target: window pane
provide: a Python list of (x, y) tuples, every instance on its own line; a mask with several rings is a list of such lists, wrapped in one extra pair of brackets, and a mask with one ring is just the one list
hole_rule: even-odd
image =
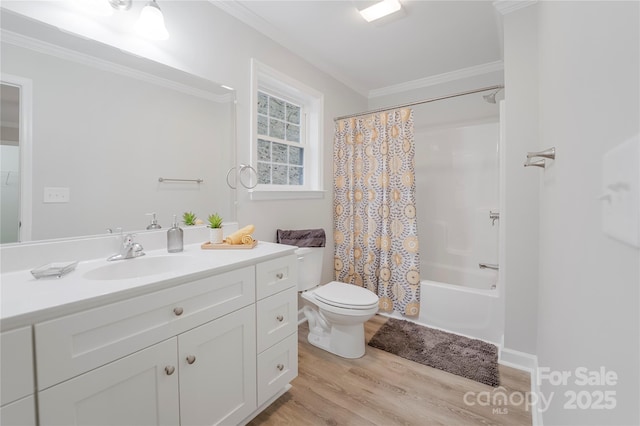
[(258, 134), (263, 135), (268, 135), (268, 121), (267, 117), (259, 115), (258, 118)]
[(274, 142), (272, 145), (272, 162), (277, 163), (284, 163), (284, 164), (288, 163), (287, 155), (288, 147), (287, 145), (282, 144)]
[(261, 184), (270, 184), (271, 182), (271, 165), (266, 163), (258, 162), (258, 183)]
[(295, 167), (291, 166), (290, 168), (289, 166), (289, 184), (292, 185), (302, 185), (303, 183), (303, 171), (302, 167)]
[(261, 161), (270, 161), (271, 159), (271, 143), (268, 141), (264, 141), (266, 140), (259, 139), (258, 142), (258, 160)]
[(299, 142), (300, 140), (300, 127), (296, 125), (291, 124), (287, 124), (286, 127), (286, 138), (288, 141), (295, 142)]
[(269, 97), (269, 117), (276, 118), (284, 120), (285, 116), (285, 102), (276, 98)]
[(303, 163), (303, 148), (289, 146), (289, 164), (298, 165), (302, 165)]
[(269, 127), (269, 136), (281, 139), (285, 139), (285, 131), (284, 122), (271, 118), (269, 121), (270, 126)]
[(287, 185), (287, 172), (288, 166), (284, 165), (275, 164), (273, 165), (272, 180), (272, 184)]
[(268, 96), (262, 92), (258, 92), (258, 113), (261, 114), (268, 115)]
[(287, 103), (286, 104), (286, 120), (291, 123), (296, 124), (300, 124), (300, 107)]

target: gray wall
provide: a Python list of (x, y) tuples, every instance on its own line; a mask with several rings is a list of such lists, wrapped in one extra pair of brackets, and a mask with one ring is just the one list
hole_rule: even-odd
[(538, 192), (540, 169), (522, 167), (528, 151), (537, 151), (541, 148), (538, 141), (537, 44), (537, 8), (528, 7), (506, 15), (504, 20), (505, 94), (505, 208), (501, 218), (505, 231), (505, 263), (503, 272), (505, 279), (505, 329), (504, 346), (508, 349), (531, 354), (536, 354), (536, 332), (538, 285)]
[[(537, 353), (540, 366), (574, 372), (566, 388), (543, 381), (542, 392), (548, 395), (555, 390), (555, 399), (549, 411), (543, 414), (545, 425), (567, 424), (582, 425), (639, 424), (640, 305), (640, 250), (611, 239), (603, 233), (600, 195), (602, 191), (602, 160), (605, 153), (640, 132), (640, 3), (635, 2), (539, 2), (539, 22), (540, 146), (557, 146), (558, 160), (541, 177), (540, 206), (540, 261)], [(616, 410), (568, 410), (562, 407), (567, 400), (563, 394), (567, 389), (577, 392), (616, 391)], [(590, 387), (575, 385), (575, 370), (578, 366), (597, 371), (602, 366), (617, 373), (618, 383), (613, 386)]]
[[(507, 87), (507, 232), (508, 246), (505, 348), (537, 355), (539, 367), (554, 372), (568, 371), (567, 386), (555, 385), (545, 378), (541, 380), (540, 392), (552, 403), (543, 414), (544, 425), (638, 424), (640, 337), (639, 318), (640, 250), (606, 237), (602, 230), (601, 201), (597, 199), (602, 192), (602, 161), (605, 153), (640, 132), (639, 2), (539, 2), (535, 5), (507, 14), (504, 19), (505, 39), (505, 80)], [(615, 409), (567, 409), (564, 404), (572, 402), (566, 392), (583, 392), (595, 402), (596, 392), (614, 391)], [(521, 168), (526, 151), (552, 147), (557, 148), (557, 157), (546, 170)], [(614, 371), (618, 378), (616, 385), (592, 386), (576, 384), (578, 369)]]

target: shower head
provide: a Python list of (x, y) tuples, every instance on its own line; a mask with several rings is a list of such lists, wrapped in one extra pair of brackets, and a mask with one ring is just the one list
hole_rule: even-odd
[(483, 99), (487, 102), (492, 104), (496, 104), (496, 96), (502, 88), (498, 88), (498, 89), (491, 93), (486, 95), (483, 95)]

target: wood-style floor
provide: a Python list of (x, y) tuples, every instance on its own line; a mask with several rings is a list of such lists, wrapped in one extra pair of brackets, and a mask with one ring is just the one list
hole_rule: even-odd
[[(308, 329), (305, 322), (299, 329), (299, 376), (292, 382), (293, 388), (282, 396), (250, 423), (250, 425), (385, 425), (531, 425), (531, 413), (524, 405), (518, 403), (530, 389), (528, 373), (500, 365), (501, 389), (492, 387), (407, 360), (367, 345), (365, 357), (354, 360), (344, 359), (317, 348), (307, 342)], [(503, 392), (518, 404), (494, 405), (486, 405), (485, 400), (496, 392)], [(387, 319), (377, 315), (365, 324), (367, 342)]]

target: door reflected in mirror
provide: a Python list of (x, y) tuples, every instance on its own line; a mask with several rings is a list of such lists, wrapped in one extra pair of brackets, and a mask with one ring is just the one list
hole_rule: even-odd
[(0, 243), (11, 243), (20, 241), (20, 120), (20, 88), (3, 81), (0, 87), (0, 113), (1, 117), (0, 138), (0, 177), (1, 181), (0, 202)]

